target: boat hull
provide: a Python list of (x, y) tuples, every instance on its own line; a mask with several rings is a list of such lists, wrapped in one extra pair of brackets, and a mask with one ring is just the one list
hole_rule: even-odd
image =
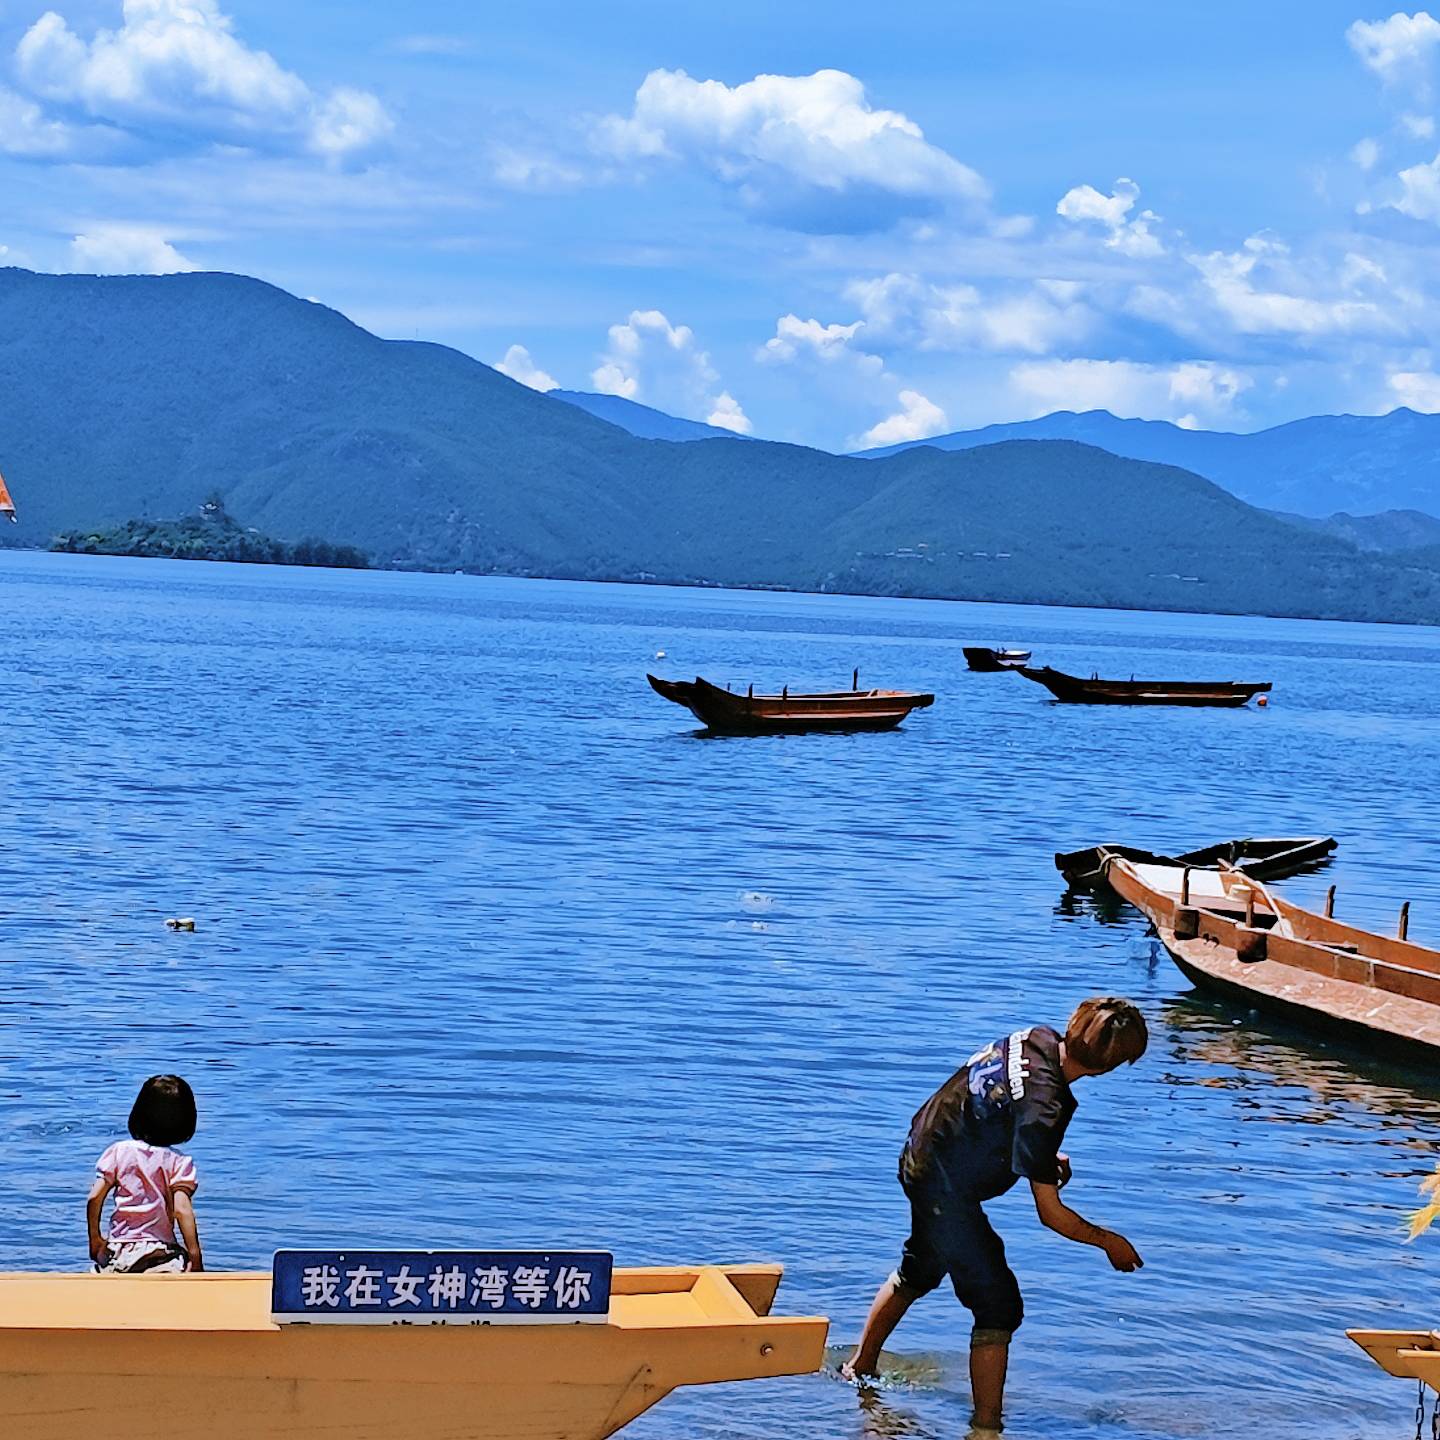
[(982, 647), (961, 647), (970, 671), (985, 673), (992, 673), (1023, 667), (1031, 658), (1032, 652), (1017, 650), (1000, 650)]
[(1048, 667), (1021, 667), (1017, 673), (1049, 690), (1058, 702), (1083, 704), (1241, 708), (1257, 695), (1272, 689), (1271, 683), (1126, 681), (1076, 677)]
[(650, 674), (647, 678), (658, 694), (688, 709), (710, 731), (717, 734), (750, 736), (818, 732), (839, 733), (893, 729), (914, 710), (933, 704), (933, 695), (915, 692), (876, 690), (821, 694), (769, 695), (734, 694), (697, 677), (693, 682), (665, 680)]
[[(1198, 869), (1189, 877), (1189, 907), (1182, 905), (1176, 870), (1169, 869), (1162, 884), (1158, 870), (1117, 858), (1107, 864), (1110, 887), (1145, 914), (1176, 965), (1191, 982), (1235, 1002), (1269, 1012), (1307, 1027), (1342, 1033), (1373, 1046), (1380, 1040), (1387, 1053), (1398, 1047), (1433, 1064), (1440, 1060), (1440, 954), (1411, 942), (1375, 935), (1300, 909), (1239, 878)], [(1177, 913), (1186, 907), (1194, 910), (1195, 935), (1178, 936)], [(1258, 933), (1263, 934), (1263, 958), (1242, 958), (1243, 949)]]
[(218, 1440), (533, 1440), (604, 1440), (678, 1386), (807, 1373), (822, 1363), (827, 1322), (766, 1316), (779, 1267), (731, 1271), (706, 1266), (697, 1270), (616, 1271), (610, 1321), (603, 1324), (466, 1325), (274, 1325), (269, 1320), (270, 1275), (161, 1276), (0, 1275), (0, 1432), (31, 1440), (84, 1440), (96, 1433), (150, 1427), (161, 1402), (169, 1433)]

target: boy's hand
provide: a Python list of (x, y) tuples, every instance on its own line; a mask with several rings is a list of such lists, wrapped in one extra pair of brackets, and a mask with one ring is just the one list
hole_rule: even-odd
[(97, 1236), (91, 1239), (89, 1248), (91, 1257), (95, 1264), (102, 1266), (106, 1264), (110, 1256), (107, 1241), (102, 1237)]
[(1144, 1262), (1135, 1247), (1123, 1236), (1112, 1233), (1103, 1246), (1106, 1255), (1115, 1270), (1128, 1273), (1143, 1267)]
[(1058, 1188), (1064, 1188), (1073, 1177), (1073, 1169), (1069, 1157), (1062, 1152), (1056, 1155), (1058, 1177), (1057, 1184)]

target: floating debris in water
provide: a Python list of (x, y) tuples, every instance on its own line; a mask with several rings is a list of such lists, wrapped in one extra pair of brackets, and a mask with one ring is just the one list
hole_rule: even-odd
[(660, 649), (655, 652), (655, 657), (657, 660), (666, 658), (667, 653), (664, 649)]
[(742, 908), (752, 912), (767, 911), (773, 908), (775, 902), (773, 896), (760, 891), (745, 891), (740, 894), (739, 898)]
[(165, 924), (168, 929), (175, 931), (194, 932), (196, 928), (196, 920), (192, 917), (172, 917), (166, 919)]

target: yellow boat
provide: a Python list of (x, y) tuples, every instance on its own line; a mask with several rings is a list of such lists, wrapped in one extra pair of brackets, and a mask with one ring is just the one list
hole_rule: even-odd
[(1420, 1381), (1432, 1389), (1440, 1391), (1440, 1331), (1402, 1331), (1351, 1329), (1346, 1334), (1368, 1354), (1373, 1361), (1390, 1375), (1400, 1378)]
[(825, 1318), (770, 1317), (781, 1266), (615, 1269), (608, 1318), (599, 1323), (376, 1325), (275, 1324), (269, 1272), (126, 1275), (0, 1273), (0, 1434), (26, 1440), (86, 1440), (98, 1433), (143, 1429), (215, 1440), (574, 1440), (609, 1437), (679, 1386), (810, 1373), (821, 1366), (828, 1326)]

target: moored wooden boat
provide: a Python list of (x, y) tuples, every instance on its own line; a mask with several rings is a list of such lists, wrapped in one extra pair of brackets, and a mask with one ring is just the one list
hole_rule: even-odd
[(271, 1277), (268, 1273), (122, 1276), (0, 1274), (0, 1433), (30, 1440), (83, 1440), (93, 1434), (154, 1429), (159, 1404), (168, 1434), (226, 1440), (603, 1440), (679, 1386), (808, 1373), (821, 1365), (828, 1323), (822, 1318), (774, 1318), (768, 1314), (781, 1273), (780, 1266), (694, 1268), (615, 1270), (609, 1318), (601, 1324), (277, 1325), (271, 1319)]
[(1022, 667), (1032, 658), (1031, 650), (976, 647), (961, 647), (970, 670), (990, 673)]
[(790, 693), (787, 689), (778, 694), (736, 693), (714, 685), (698, 676), (694, 681), (674, 681), (647, 674), (650, 685), (659, 695), (690, 710), (707, 728), (716, 733), (740, 735), (781, 734), (814, 731), (862, 731), (894, 728), (914, 710), (933, 705), (933, 694), (880, 689), (817, 693)]
[(1408, 905), (1402, 908), (1398, 936), (1386, 937), (1295, 905), (1241, 872), (1143, 864), (1112, 855), (1106, 862), (1107, 884), (1146, 915), (1177, 966), (1192, 982), (1239, 1002), (1274, 1012), (1298, 1023), (1347, 1032), (1354, 1038), (1400, 1044), (1440, 1059), (1440, 952), (1408, 940)]
[(1057, 701), (1065, 703), (1242, 707), (1257, 695), (1271, 690), (1272, 683), (1208, 682), (1090, 679), (1080, 678), (1046, 666), (1040, 668), (1022, 667), (1016, 672), (1051, 691)]
[(1055, 854), (1055, 864), (1071, 888), (1086, 889), (1103, 885), (1106, 860), (1118, 855), (1133, 862), (1173, 866), (1212, 867), (1224, 864), (1257, 880), (1278, 880), (1324, 865), (1338, 845), (1334, 837), (1312, 836), (1308, 837), (1249, 837), (1216, 843), (1172, 856), (1125, 845), (1105, 845)]

